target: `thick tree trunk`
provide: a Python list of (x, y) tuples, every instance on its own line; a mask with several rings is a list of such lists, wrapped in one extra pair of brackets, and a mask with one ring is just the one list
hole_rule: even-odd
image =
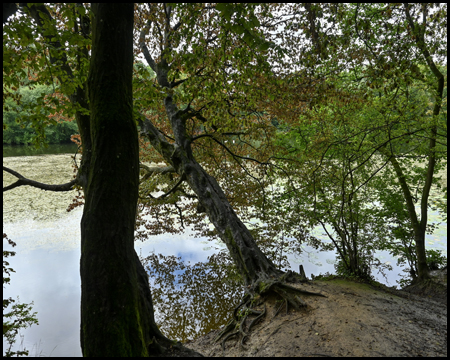
[(133, 3), (121, 5), (92, 4), (94, 17), (93, 28), (93, 48), (88, 85), (90, 92), (92, 151), (87, 183), (84, 189), (85, 195), (85, 203), (81, 227), (81, 272), (82, 288), (81, 311), (81, 345), (84, 356), (147, 356), (145, 340), (140, 322), (139, 305), (139, 287), (133, 243), (138, 184), (138, 144), (132, 116), (131, 78), (132, 74), (132, 45), (130, 36), (133, 25)]
[(89, 79), (92, 149), (85, 190), (85, 203), (81, 226), (81, 271), (82, 289), (81, 312), (81, 343), (83, 356), (102, 356), (111, 357), (159, 355), (168, 348), (184, 350), (180, 345), (164, 337), (155, 324), (151, 294), (147, 275), (134, 250), (134, 229), (139, 182), (138, 135), (136, 125), (132, 115), (132, 72), (133, 56), (132, 39), (134, 3), (121, 4), (93, 4), (93, 49)]

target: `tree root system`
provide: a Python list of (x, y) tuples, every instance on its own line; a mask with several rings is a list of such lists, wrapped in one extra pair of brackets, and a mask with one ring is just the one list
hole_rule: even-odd
[(281, 299), (281, 304), (275, 313), (274, 318), (279, 313), (284, 305), (287, 314), (289, 310), (289, 306), (297, 310), (304, 308), (308, 305), (300, 296), (305, 295), (326, 297), (325, 295), (296, 288), (285, 283), (285, 281), (307, 282), (304, 278), (295, 276), (295, 273), (289, 272), (278, 279), (268, 279), (260, 280), (249, 286), (242, 302), (234, 309), (232, 318), (221, 332), (215, 337), (215, 342), (222, 340), (222, 350), (225, 351), (225, 342), (232, 338), (237, 337), (241, 347), (244, 347), (244, 343), (253, 326), (266, 315), (266, 309), (265, 300), (269, 295), (274, 294)]

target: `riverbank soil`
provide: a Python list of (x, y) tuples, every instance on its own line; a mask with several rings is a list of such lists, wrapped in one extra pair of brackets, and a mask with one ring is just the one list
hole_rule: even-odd
[(284, 306), (275, 318), (274, 315), (281, 304), (274, 299), (268, 299), (265, 317), (252, 327), (243, 345), (234, 337), (226, 341), (223, 350), (221, 341), (213, 342), (220, 330), (215, 330), (185, 345), (201, 353), (205, 356), (244, 356), (249, 357), (272, 356), (392, 356), (447, 356), (447, 293), (445, 268), (445, 284), (430, 288), (431, 297), (423, 289), (419, 295), (402, 290), (394, 290), (383, 286), (377, 287), (370, 285), (337, 278), (312, 281), (307, 284), (293, 285), (306, 290), (321, 293), (328, 297), (303, 296), (308, 305), (304, 310), (297, 312), (290, 309), (287, 315)]

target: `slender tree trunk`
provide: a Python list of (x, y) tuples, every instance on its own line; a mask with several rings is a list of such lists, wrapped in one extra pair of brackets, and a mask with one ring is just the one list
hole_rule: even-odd
[[(419, 280), (425, 280), (429, 278), (429, 269), (426, 263), (425, 244), (425, 236), (427, 220), (428, 200), (433, 178), (436, 161), (436, 152), (435, 152), (437, 132), (437, 126), (431, 127), (431, 134), (429, 142), (429, 154), (428, 158), (427, 173), (423, 190), (421, 202), (421, 220), (419, 225), (414, 227), (416, 245), (416, 249), (418, 260), (418, 274)], [(443, 95), (445, 84), (445, 80), (444, 76), (436, 65), (425, 40), (426, 26), (422, 24), (415, 23), (410, 13), (410, 4), (404, 2), (404, 7), (406, 18), (412, 31), (414, 40), (429, 68), (436, 80), (436, 96), (433, 109), (433, 116), (439, 116), (442, 104)], [(426, 12), (427, 5), (423, 4), (423, 11)], [(405, 180), (403, 176), (399, 181)]]
[[(385, 148), (381, 148), (380, 152), (389, 159), (394, 168), (404, 196), (414, 233), (415, 244), (417, 261), (418, 279), (422, 281), (429, 278), (429, 269), (426, 260), (425, 235), (427, 219), (427, 205), (421, 207), (421, 221), (418, 220), (412, 196), (402, 169), (400, 165), (393, 155), (388, 152)], [(422, 203), (428, 204), (429, 190), (426, 185), (422, 194)], [(434, 171), (434, 163), (432, 169), (428, 168), (428, 173)]]

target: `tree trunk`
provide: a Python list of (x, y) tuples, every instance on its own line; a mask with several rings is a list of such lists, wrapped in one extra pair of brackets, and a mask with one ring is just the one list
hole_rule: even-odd
[[(393, 166), (400, 184), (407, 207), (410, 220), (413, 228), (414, 234), (416, 253), (416, 258), (418, 274), (418, 279), (421, 281), (429, 279), (429, 270), (426, 260), (425, 235), (427, 219), (427, 206), (429, 194), (429, 187), (425, 186), (422, 195), (422, 203), (426, 205), (421, 207), (421, 220), (419, 222), (410, 190), (406, 181), (406, 178), (400, 165), (394, 156), (385, 148), (380, 148), (380, 152), (387, 157)], [(434, 169), (434, 162), (432, 168), (428, 167), (427, 174), (433, 173)], [(431, 180), (429, 185), (431, 187)]]
[(88, 83), (91, 114), (90, 132), (92, 143), (92, 150), (85, 189), (85, 203), (81, 226), (81, 271), (82, 288), (81, 311), (81, 343), (83, 356), (99, 356), (112, 357), (160, 355), (165, 348), (184, 349), (179, 344), (164, 337), (155, 324), (151, 294), (147, 275), (134, 250), (134, 230), (139, 182), (138, 133), (132, 113), (133, 19), (134, 3), (120, 4), (93, 4), (93, 49)]
[(277, 269), (273, 263), (264, 255), (257, 245), (252, 235), (233, 210), (220, 186), (214, 178), (208, 174), (194, 158), (189, 144), (184, 126), (184, 120), (179, 117), (177, 108), (169, 95), (165, 100), (166, 111), (175, 135), (176, 143), (170, 145), (149, 120), (140, 121), (141, 132), (148, 138), (155, 149), (159, 151), (166, 161), (172, 165), (180, 176), (183, 176), (197, 196), (199, 201), (204, 208), (210, 220), (218, 231), (220, 237), (226, 245), (234, 262), (243, 278), (246, 285), (254, 285), (260, 280), (271, 278), (280, 278), (284, 273)]
[[(298, 296), (304, 294), (319, 296), (325, 295), (310, 292), (287, 285), (286, 282), (295, 281), (306, 281), (304, 274), (299, 275), (291, 271), (285, 273), (279, 270), (275, 266), (260, 250), (251, 234), (235, 213), (217, 181), (204, 170), (196, 161), (191, 150), (185, 127), (185, 120), (178, 116), (179, 112), (170, 95), (165, 100), (165, 106), (175, 137), (175, 144), (169, 143), (153, 124), (147, 119), (138, 119), (141, 129), (141, 133), (147, 137), (152, 145), (188, 184), (196, 194), (199, 201), (227, 247), (234, 262), (245, 283), (245, 295), (243, 300), (233, 312), (233, 317), (216, 338), (216, 342), (223, 338), (223, 344), (230, 336), (241, 335), (243, 341), (247, 335), (243, 330), (246, 316), (241, 320), (237, 315), (240, 308), (252, 314), (257, 315), (257, 319), (265, 314), (265, 310), (254, 310), (266, 300), (264, 295), (276, 293), (284, 299), (287, 309), (289, 304), (298, 310), (307, 304)], [(157, 74), (159, 79), (164, 76)]]
[[(277, 292), (285, 301), (287, 310), (289, 304), (298, 309), (307, 305), (298, 295), (303, 294), (322, 296), (322, 294), (313, 293), (287, 285), (286, 281), (306, 281), (306, 277), (290, 271), (285, 273), (277, 269), (273, 263), (262, 253), (250, 232), (240, 220), (232, 208), (220, 186), (214, 178), (208, 174), (195, 159), (191, 146), (191, 139), (186, 128), (186, 121), (195, 116), (196, 112), (190, 112), (190, 106), (181, 111), (177, 107), (172, 96), (174, 83), (169, 81), (169, 74), (170, 64), (166, 57), (172, 51), (171, 36), (169, 32), (170, 26), (170, 8), (166, 15), (167, 21), (164, 36), (165, 42), (162, 46), (160, 62), (156, 63), (145, 45), (144, 36), (149, 27), (140, 33), (140, 45), (144, 55), (151, 68), (156, 72), (156, 78), (160, 86), (164, 88), (169, 95), (165, 97), (164, 102), (165, 110), (173, 132), (175, 143), (169, 143), (158, 129), (147, 119), (141, 115), (138, 120), (141, 130), (141, 134), (147, 137), (152, 145), (175, 170), (180, 176), (182, 181), (186, 181), (195, 193), (202, 207), (215, 227), (220, 237), (225, 243), (236, 266), (244, 281), (246, 293), (242, 302), (233, 312), (233, 318), (221, 332), (217, 340), (233, 329), (239, 329), (233, 336), (240, 332), (244, 339), (247, 335), (243, 330), (241, 321), (237, 316), (238, 310), (243, 306), (242, 310), (262, 317), (266, 311), (253, 309), (265, 300), (264, 295)], [(223, 341), (229, 338), (228, 334)]]

